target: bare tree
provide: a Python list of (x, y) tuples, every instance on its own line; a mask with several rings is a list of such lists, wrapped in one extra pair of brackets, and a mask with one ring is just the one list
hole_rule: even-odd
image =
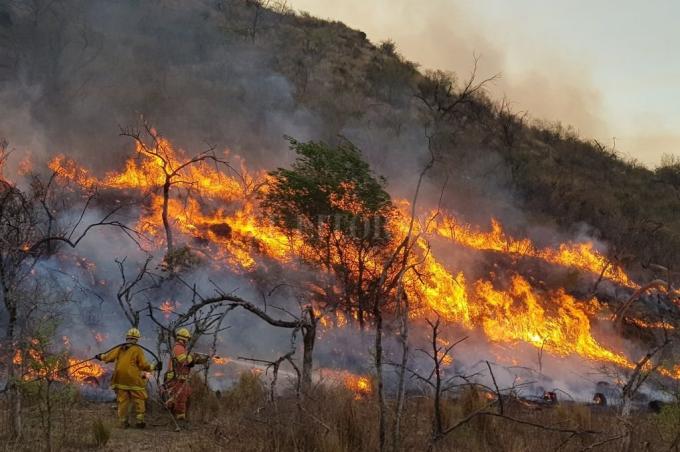
[(186, 170), (193, 165), (208, 161), (225, 166), (233, 171), (238, 175), (239, 173), (229, 165), (229, 163), (217, 157), (213, 147), (185, 160), (178, 161), (173, 155), (160, 134), (145, 121), (143, 127), (144, 133), (151, 143), (146, 143), (141, 131), (131, 128), (121, 129), (120, 135), (132, 138), (136, 142), (138, 152), (151, 159), (159, 165), (163, 173), (163, 179), (161, 187), (162, 193), (162, 220), (166, 237), (167, 257), (171, 260), (174, 250), (174, 236), (169, 216), (169, 204), (172, 188), (176, 186), (182, 186), (189, 190), (196, 185), (196, 181), (190, 179)]
[[(411, 212), (409, 226), (406, 236), (406, 247), (402, 257), (401, 266), (403, 270), (400, 274), (396, 299), (397, 307), (397, 313), (399, 324), (399, 333), (398, 337), (402, 348), (401, 362), (398, 368), (398, 376), (396, 410), (393, 432), (393, 450), (397, 452), (400, 447), (401, 425), (405, 396), (405, 374), (408, 363), (409, 351), (409, 343), (408, 339), (409, 327), (409, 319), (410, 309), (408, 295), (405, 293), (403, 285), (403, 278), (406, 273), (411, 255), (412, 248), (416, 241), (420, 239), (419, 235), (413, 237), (416, 214), (416, 208), (421, 187), (423, 180), (427, 173), (434, 165), (435, 161), (435, 157), (430, 145), (430, 159), (424, 167), (419, 176), (411, 206)], [(429, 138), (427, 143), (431, 145)]]
[(387, 259), (382, 263), (382, 270), (378, 279), (372, 285), (369, 299), (371, 303), (372, 317), (375, 332), (374, 349), (374, 365), (376, 372), (377, 389), (379, 410), (379, 443), (381, 452), (386, 448), (386, 429), (387, 407), (384, 389), (383, 367), (384, 361), (383, 343), (384, 325), (384, 311), (387, 305), (395, 301), (401, 292), (401, 284), (404, 274), (412, 270), (417, 266), (418, 262), (412, 262), (409, 257), (416, 242), (410, 240), (410, 236), (406, 236), (398, 245)]
[(418, 349), (430, 359), (433, 364), (431, 372), (426, 376), (409, 369), (412, 375), (429, 386), (433, 392), (433, 409), (434, 415), (433, 419), (432, 442), (435, 443), (443, 437), (444, 433), (444, 424), (442, 416), (442, 409), (441, 405), (444, 394), (456, 387), (455, 381), (462, 378), (468, 381), (469, 377), (464, 377), (456, 375), (444, 379), (444, 373), (445, 361), (450, 359), (450, 353), (454, 347), (467, 339), (467, 336), (460, 339), (448, 345), (443, 346), (441, 343), (440, 331), (441, 323), (440, 315), (437, 315), (434, 321), (427, 319), (427, 322), (431, 329), (430, 344), (430, 350), (422, 349)]
[(497, 74), (478, 80), (478, 70), (479, 56), (473, 55), (473, 67), (468, 78), (458, 88), (454, 75), (441, 71), (429, 71), (418, 84), (418, 90), (415, 95), (435, 117), (436, 121), (450, 121), (460, 115), (462, 107), (472, 105), (475, 101), (477, 96), (484, 92), (486, 85), (498, 79), (501, 75)]
[[(80, 214), (70, 228), (65, 226), (66, 220), (60, 217), (60, 212), (49, 203), (56, 196), (53, 191), (54, 174), (45, 185), (37, 177), (33, 178), (31, 188), (27, 191), (22, 190), (7, 180), (0, 179), (0, 294), (8, 318), (5, 339), (8, 349), (14, 348), (18, 345), (20, 337), (19, 329), (22, 319), (31, 308), (21, 294), (35, 282), (34, 271), (39, 262), (58, 251), (57, 244), (75, 248), (94, 228), (107, 226), (116, 228), (135, 240), (139, 237), (136, 232), (114, 218), (119, 207), (108, 212), (99, 221), (86, 225), (82, 224), (86, 212), (96, 194), (91, 194), (85, 202)], [(22, 430), (21, 417), (21, 399), (18, 386), (15, 380), (17, 376), (11, 354), (6, 358), (7, 382), (11, 401), (12, 436), (19, 436)], [(68, 204), (68, 199), (60, 199), (58, 204)]]
[(307, 393), (311, 387), (312, 382), (313, 360), (313, 353), (316, 336), (317, 326), (319, 319), (315, 313), (312, 305), (300, 306), (300, 315), (294, 315), (286, 311), (293, 320), (288, 320), (278, 319), (271, 316), (266, 312), (253, 304), (244, 300), (237, 299), (231, 301), (230, 306), (243, 308), (273, 326), (292, 330), (292, 342), (295, 343), (295, 337), (298, 332), (301, 332), (303, 339), (303, 349), (301, 383), (301, 391), (303, 395)]
[[(232, 31), (254, 42), (259, 34), (277, 24), (287, 15), (291, 14), (292, 11), (287, 0), (228, 0), (221, 8), (225, 10), (225, 17), (229, 24), (228, 28)], [(226, 3), (230, 4), (227, 10)]]
[(629, 378), (622, 390), (622, 396), (621, 417), (620, 421), (622, 430), (621, 437), (622, 438), (621, 451), (628, 452), (631, 448), (632, 422), (630, 418), (632, 407), (633, 399), (640, 388), (650, 376), (654, 374), (660, 366), (662, 362), (651, 363), (653, 357), (663, 351), (671, 342), (666, 334), (664, 341), (656, 347), (648, 352), (644, 357), (638, 361)]
[[(146, 310), (147, 306), (138, 302), (140, 296), (147, 292), (160, 286), (160, 280), (150, 273), (148, 269), (149, 265), (154, 257), (148, 255), (144, 262), (133, 279), (128, 279), (125, 268), (126, 257), (121, 260), (116, 259), (115, 261), (119, 268), (121, 280), (120, 286), (116, 294), (117, 301), (126, 318), (132, 327), (139, 327), (140, 318), (140, 314)], [(147, 279), (151, 281), (146, 283)]]
[(297, 377), (296, 393), (299, 397), (301, 389), (301, 374), (299, 369), (292, 358), (295, 353), (295, 350), (293, 349), (273, 361), (243, 357), (239, 357), (239, 359), (267, 365), (267, 370), (272, 369), (273, 371), (272, 380), (270, 384), (270, 402), (276, 402), (276, 388), (280, 366), (285, 362), (289, 363), (296, 373)]

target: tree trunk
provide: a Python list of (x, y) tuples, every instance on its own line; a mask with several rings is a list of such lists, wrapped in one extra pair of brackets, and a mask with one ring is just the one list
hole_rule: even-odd
[(170, 180), (166, 180), (163, 187), (163, 197), (162, 218), (163, 224), (165, 231), (166, 235), (167, 249), (168, 254), (172, 253), (174, 248), (172, 231), (168, 217), (169, 191), (170, 193)]
[[(10, 438), (17, 438), (21, 436), (22, 430), (22, 424), (21, 411), (22, 403), (20, 391), (17, 381), (20, 377), (18, 370), (14, 362), (14, 356), (16, 344), (15, 338), (18, 316), (16, 305), (10, 299), (5, 299), (8, 312), (8, 323), (6, 337), (6, 342), (11, 351), (7, 356), (7, 383), (9, 399), (10, 433)], [(4, 296), (9, 297), (7, 291)]]
[(441, 375), (439, 351), (437, 342), (438, 340), (439, 319), (437, 322), (433, 328), (432, 345), (434, 361), (435, 389), (433, 406), (434, 412), (434, 440), (437, 441), (442, 437), (443, 431), (443, 426), (441, 408)]
[(307, 394), (312, 384), (313, 356), (313, 350), (315, 342), (316, 330), (316, 322), (313, 318), (310, 322), (309, 326), (303, 328), (303, 355), (302, 378), (301, 384), (302, 394)]
[(375, 362), (377, 385), (377, 390), (379, 406), (379, 449), (381, 452), (385, 450), (386, 431), (386, 407), (384, 397), (383, 374), (382, 367), (383, 353), (382, 338), (383, 322), (380, 301), (376, 299), (374, 309), (374, 316), (376, 336), (375, 339)]
[(406, 368), (408, 364), (409, 349), (408, 340), (408, 326), (409, 304), (407, 296), (403, 293), (403, 306), (400, 313), (401, 320), (400, 337), (402, 348), (402, 355), (399, 369), (397, 393), (397, 401), (395, 422), (393, 434), (393, 443), (392, 447), (394, 452), (398, 452), (400, 445), (400, 430), (405, 398), (405, 384)]

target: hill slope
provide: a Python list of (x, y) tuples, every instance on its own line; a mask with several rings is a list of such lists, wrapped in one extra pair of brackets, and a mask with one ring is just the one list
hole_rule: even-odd
[(336, 22), (328, 22), (283, 10), (266, 10), (253, 0), (192, 1), (162, 0), (146, 1), (62, 0), (6, 3), (0, 7), (0, 103), (5, 113), (0, 121), (0, 134), (18, 149), (31, 149), (38, 159), (63, 151), (75, 154), (103, 170), (120, 164), (120, 156), (130, 142), (117, 136), (118, 126), (137, 123), (140, 113), (172, 139), (190, 149), (200, 150), (211, 144), (230, 148), (255, 164), (270, 168), (290, 160), (283, 135), (334, 142), (342, 134), (363, 149), (371, 163), (391, 181), (390, 190), (398, 196), (411, 196), (417, 175), (433, 151), (437, 159), (426, 195), (434, 204), (445, 181), (443, 202), (472, 221), (484, 223), (496, 215), (517, 232), (534, 234), (544, 226), (558, 225), (567, 234), (586, 232), (609, 243), (612, 258), (637, 266), (654, 263), (677, 269), (680, 259), (680, 163), (671, 160), (655, 171), (624, 159), (603, 145), (577, 136), (561, 126), (531, 122), (485, 95), (478, 79), (465, 88), (468, 76), (419, 71), (416, 64), (403, 60), (390, 42), (375, 46), (363, 33)]

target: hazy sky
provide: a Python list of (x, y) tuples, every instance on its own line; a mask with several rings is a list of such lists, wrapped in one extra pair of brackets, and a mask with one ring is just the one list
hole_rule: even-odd
[(518, 111), (528, 110), (532, 116), (572, 124), (583, 136), (596, 138), (611, 145), (615, 136), (617, 150), (651, 165), (656, 164), (664, 153), (680, 154), (680, 15), (680, 1), (578, 0), (565, 1), (519, 0), (292, 0), (293, 7), (320, 17), (335, 19), (362, 30), (375, 42), (390, 38), (396, 42), (402, 54), (426, 68), (448, 69), (462, 75), (469, 72), (474, 53), (481, 55), (480, 70), (485, 75), (500, 73), (502, 77), (491, 90), (494, 98), (506, 96)]

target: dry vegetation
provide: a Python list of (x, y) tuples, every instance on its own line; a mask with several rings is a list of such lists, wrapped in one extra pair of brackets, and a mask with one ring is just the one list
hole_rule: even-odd
[[(231, 389), (218, 393), (207, 390), (197, 378), (193, 383), (197, 391), (190, 410), (191, 430), (177, 433), (167, 413), (155, 402), (149, 401), (148, 428), (144, 430), (115, 428), (115, 405), (111, 403), (95, 403), (76, 398), (57, 402), (53, 443), (56, 450), (73, 451), (89, 450), (116, 451), (200, 451), (223, 450), (256, 451), (370, 451), (378, 449), (375, 425), (378, 411), (375, 399), (359, 398), (347, 389), (318, 386), (304, 402), (284, 395), (272, 402), (268, 400), (268, 390), (257, 376), (246, 372)], [(475, 417), (446, 436), (431, 450), (500, 451), (550, 450), (585, 450), (620, 451), (620, 421), (614, 410), (589, 405), (564, 403), (556, 406), (528, 407), (525, 403), (507, 399), (504, 414), (513, 420), (488, 416)], [(672, 450), (680, 430), (677, 406), (667, 406), (660, 414), (642, 413), (635, 417), (632, 436), (631, 450)], [(426, 450), (431, 446), (432, 400), (424, 396), (411, 396), (407, 398), (403, 421), (403, 450)], [(465, 390), (455, 399), (448, 400), (442, 405), (445, 425), (454, 425), (488, 404), (488, 399), (479, 391)], [(4, 443), (0, 450), (23, 451), (41, 450), (45, 447), (44, 430), (40, 424), (37, 403), (33, 400), (26, 409), (35, 411), (21, 441)], [(522, 424), (517, 421), (537, 424), (550, 428), (579, 431), (596, 431), (601, 433), (561, 433), (530, 425)]]
[[(399, 162), (392, 149), (417, 149), (437, 162), (426, 177), (434, 188), (447, 181), (442, 207), (453, 207), (465, 217), (489, 219), (489, 212), (506, 210), (505, 200), (512, 199), (512, 210), (527, 216), (519, 227), (548, 226), (572, 233), (589, 224), (593, 236), (611, 243), (610, 259), (651, 279), (664, 269), (669, 287), (680, 257), (680, 161), (669, 158), (654, 170), (623, 157), (615, 148), (579, 137), (566, 126), (536, 122), (485, 96), (483, 80), (436, 71), (423, 71), (400, 56), (393, 42), (371, 44), (362, 32), (290, 11), (281, 3), (250, 0), (191, 2), (185, 13), (180, 2), (128, 2), (143, 19), (130, 37), (135, 52), (120, 52), (116, 34), (88, 23), (81, 1), (35, 1), (7, 14), (0, 6), (0, 51), (14, 57), (0, 66), (0, 80), (13, 87), (17, 80), (29, 87), (42, 86), (35, 114), (51, 147), (97, 149), (104, 165), (108, 154), (119, 160), (118, 143), (103, 143), (102, 132), (130, 111), (146, 113), (186, 141), (224, 140), (244, 149), (267, 149), (265, 160), (275, 154), (261, 119), (273, 109), (283, 118), (303, 111), (314, 117), (314, 135), (331, 143), (348, 130), (359, 145), (367, 144), (374, 160)], [(359, 397), (343, 387), (318, 386), (301, 399), (284, 392), (273, 402), (263, 382), (247, 372), (233, 388), (217, 394), (195, 380), (190, 431), (176, 433), (165, 408), (150, 400), (147, 431), (116, 429), (113, 404), (86, 401), (67, 385), (42, 383), (23, 388), (24, 434), (11, 442), (7, 431), (0, 432), (0, 450), (136, 450), (355, 451), (380, 449), (377, 424), (382, 410), (391, 429), (397, 402), (389, 395), (382, 409), (376, 397)], [(565, 403), (555, 406), (530, 406), (516, 399), (507, 399), (502, 412), (481, 393), (471, 389), (442, 401), (440, 419), (446, 434), (433, 445), (434, 410), (432, 396), (409, 394), (404, 403), (399, 450), (521, 451), (526, 450), (622, 450), (623, 435), (630, 438), (629, 450), (677, 450), (680, 439), (680, 409), (672, 404), (656, 414), (643, 412), (621, 419), (619, 410)], [(85, 105), (92, 101), (107, 114), (93, 115), (73, 99)], [(281, 89), (287, 91), (262, 100), (282, 77)], [(167, 113), (179, 104), (182, 111), (175, 124)], [(385, 450), (391, 450), (393, 440), (388, 434)], [(131, 83), (111, 83), (112, 79), (135, 80)], [(223, 130), (214, 118), (230, 123)], [(5, 418), (10, 411), (5, 404), (0, 411)], [(2, 427), (11, 424), (10, 419), (0, 419)], [(112, 73), (112, 78), (93, 76)]]

